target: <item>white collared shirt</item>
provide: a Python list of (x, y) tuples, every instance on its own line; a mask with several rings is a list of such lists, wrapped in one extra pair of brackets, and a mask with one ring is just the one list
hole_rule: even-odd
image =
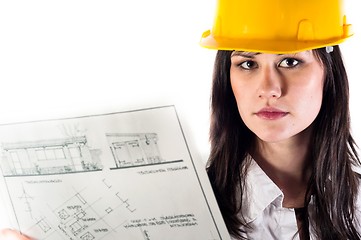
[[(284, 208), (282, 204), (284, 196), (282, 192), (272, 180), (265, 173), (253, 159), (248, 169), (246, 180), (246, 193), (243, 202), (243, 215), (246, 221), (252, 229), (244, 229), (248, 232), (244, 235), (247, 239), (262, 240), (266, 239), (269, 240), (275, 239), (280, 240), (299, 240), (297, 221), (294, 208)], [(357, 200), (357, 206), (356, 215), (357, 219), (361, 219), (361, 198), (359, 193)], [(309, 216), (313, 215), (312, 200), (308, 208)], [(310, 239), (316, 239), (310, 226)], [(361, 227), (358, 228), (361, 232)]]

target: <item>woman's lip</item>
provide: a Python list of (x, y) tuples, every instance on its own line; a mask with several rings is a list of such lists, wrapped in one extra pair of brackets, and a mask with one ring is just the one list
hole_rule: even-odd
[(279, 119), (287, 115), (289, 113), (278, 109), (272, 108), (266, 108), (262, 109), (256, 113), (257, 116), (263, 119), (270, 120), (274, 120)]

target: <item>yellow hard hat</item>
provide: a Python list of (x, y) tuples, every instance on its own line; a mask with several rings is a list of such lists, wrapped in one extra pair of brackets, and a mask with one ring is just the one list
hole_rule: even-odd
[(200, 44), (204, 47), (213, 49), (226, 50), (238, 50), (254, 52), (283, 53), (295, 52), (339, 44), (352, 35), (351, 25), (346, 22), (346, 17), (342, 0), (236, 0), (217, 0), (216, 14), (212, 30), (208, 30), (203, 33)]

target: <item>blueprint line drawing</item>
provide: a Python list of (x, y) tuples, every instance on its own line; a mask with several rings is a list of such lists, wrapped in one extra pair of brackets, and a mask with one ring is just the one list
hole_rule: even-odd
[[(48, 213), (46, 217), (40, 215), (36, 217), (32, 217), (32, 223), (26, 231), (32, 232), (37, 231), (39, 239), (102, 239), (112, 239), (116, 238), (115, 234), (121, 230), (122, 226), (137, 210), (129, 198), (124, 197), (119, 191), (113, 191), (116, 189), (111, 189), (103, 182), (110, 182), (106, 179), (102, 179), (97, 187), (98, 190), (104, 190), (103, 193), (106, 196), (99, 196), (93, 195), (90, 187), (85, 188), (78, 191), (74, 189), (68, 198), (61, 200), (57, 206), (47, 205)], [(38, 208), (34, 210), (40, 212)]]
[(108, 140), (111, 151), (115, 162), (116, 168), (128, 167), (132, 166), (143, 165), (141, 166), (160, 163), (166, 161), (162, 159), (162, 158), (157, 145), (158, 137), (157, 133), (137, 133), (133, 134), (111, 133), (113, 134), (108, 133), (106, 136)]
[(229, 236), (223, 221), (204, 168), (199, 168), (190, 152), (174, 106), (164, 106), (152, 108), (87, 116), (0, 125), (0, 188), (4, 190), (0, 192), (0, 213), (2, 207), (11, 206), (10, 215), (11, 227), (18, 229), (30, 237), (40, 240), (112, 240), (116, 239), (155, 240), (169, 239), (176, 240), (228, 240)]
[(30, 201), (33, 200), (33, 196), (32, 198), (26, 191), (24, 187), (25, 186), (22, 186), (23, 194), (18, 198), (23, 201), (24, 201), (24, 206), (25, 204), (24, 211), (28, 212), (31, 218), (33, 218), (32, 214), (32, 210)]
[(101, 170), (102, 166), (97, 160), (97, 150), (91, 149), (87, 146), (87, 140), (85, 136), (78, 137), (57, 139), (50, 139), (39, 141), (4, 143), (1, 144), (2, 154), (2, 167), (3, 165), (4, 176), (16, 176), (35, 175), (54, 174), (69, 173), (81, 171), (94, 171)]

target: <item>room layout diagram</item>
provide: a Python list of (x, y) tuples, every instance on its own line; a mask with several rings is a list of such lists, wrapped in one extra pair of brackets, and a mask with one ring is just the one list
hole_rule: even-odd
[(124, 239), (147, 240), (170, 239), (174, 240), (193, 239), (215, 240), (230, 239), (218, 208), (204, 169), (197, 168), (189, 150), (174, 106), (160, 107), (62, 119), (0, 125), (0, 186), (4, 193), (0, 198), (0, 208), (12, 209), (9, 219), (13, 226), (35, 239), (44, 240), (103, 240)]
[[(105, 178), (101, 181), (93, 182), (92, 187), (102, 192), (102, 195), (94, 195), (91, 188), (85, 188), (78, 191), (74, 188), (71, 192), (63, 191), (65, 198), (61, 201), (54, 200), (43, 205), (43, 209), (39, 209), (39, 205), (33, 202), (40, 196), (24, 199), (20, 198), (18, 209), (21, 208), (21, 203), (25, 204), (28, 212), (28, 222), (33, 224), (28, 225), (26, 232), (35, 232), (39, 239), (79, 239), (83, 240), (96, 239), (115, 239), (117, 235), (122, 231), (122, 225), (130, 219), (137, 209), (131, 202), (132, 201), (121, 194), (113, 185), (110, 185)], [(127, 234), (123, 232), (122, 235)]]

